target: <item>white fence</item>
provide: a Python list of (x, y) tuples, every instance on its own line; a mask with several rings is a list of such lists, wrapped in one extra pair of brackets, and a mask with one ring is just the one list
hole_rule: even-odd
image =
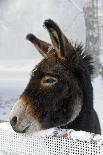
[(9, 123), (0, 123), (0, 155), (50, 155), (48, 154), (53, 155), (103, 155), (103, 136), (87, 133), (88, 132), (69, 130), (62, 130), (52, 129), (46, 130), (33, 134), (28, 135), (26, 134), (18, 134), (13, 131), (10, 126)]

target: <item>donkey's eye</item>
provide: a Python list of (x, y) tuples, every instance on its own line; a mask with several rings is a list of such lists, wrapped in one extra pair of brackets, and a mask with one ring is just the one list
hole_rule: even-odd
[(50, 76), (46, 76), (42, 78), (41, 83), (42, 86), (46, 86), (49, 87), (57, 83), (58, 81), (58, 79), (54, 77)]

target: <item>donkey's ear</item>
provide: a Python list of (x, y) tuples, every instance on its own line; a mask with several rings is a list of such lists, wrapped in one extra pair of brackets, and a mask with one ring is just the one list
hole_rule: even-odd
[(47, 53), (49, 48), (51, 45), (50, 44), (43, 41), (39, 39), (32, 34), (28, 34), (26, 37), (26, 39), (33, 43), (37, 50), (45, 57), (47, 57)]
[(44, 21), (44, 26), (48, 31), (50, 35), (51, 40), (53, 45), (53, 47), (56, 51), (59, 58), (64, 58), (69, 55), (70, 55), (73, 50), (73, 48), (71, 44), (60, 29), (56, 23), (50, 19)]

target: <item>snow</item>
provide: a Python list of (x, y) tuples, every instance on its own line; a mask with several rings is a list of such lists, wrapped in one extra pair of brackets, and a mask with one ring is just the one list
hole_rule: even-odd
[(17, 154), (21, 155), (22, 154), (31, 154), (31, 155), (35, 154), (39, 155), (43, 154), (45, 155), (49, 154), (53, 154), (55, 153), (56, 155), (65, 154), (75, 155), (78, 154), (94, 154), (92, 155), (100, 154), (103, 152), (102, 148), (103, 142), (103, 136), (99, 135), (96, 135), (92, 133), (88, 133), (83, 131), (65, 130), (66, 129), (60, 130), (61, 129), (57, 130), (56, 128), (52, 128), (47, 130), (43, 130), (32, 134), (19, 134), (14, 132), (11, 127), (9, 123), (1, 123), (0, 126), (0, 155), (2, 154), (7, 155), (5, 154), (10, 154), (14, 155)]
[[(83, 131), (76, 131), (72, 129), (68, 130), (66, 129), (50, 128), (51, 129), (42, 130), (38, 132), (33, 133), (29, 134), (31, 133), (19, 134), (21, 135), (25, 135), (29, 136), (27, 135), (34, 136), (43, 137), (48, 136), (63, 137), (65, 136), (65, 138), (70, 138), (72, 137), (74, 139), (78, 139), (82, 141), (90, 141), (90, 140), (95, 138), (96, 141), (98, 138), (99, 142), (101, 138), (103, 142), (103, 136), (87, 132)], [(7, 130), (8, 132), (16, 134), (15, 131), (14, 131), (9, 123), (9, 122), (4, 123), (6, 122), (2, 123), (0, 123), (0, 130), (3, 129), (3, 130)], [(67, 133), (67, 137), (66, 135)]]

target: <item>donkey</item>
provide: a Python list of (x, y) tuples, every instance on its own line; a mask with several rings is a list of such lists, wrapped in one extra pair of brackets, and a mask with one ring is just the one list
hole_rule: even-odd
[(21, 95), (12, 109), (10, 115), (10, 122), (13, 129), (17, 132), (22, 133), (31, 132), (35, 132), (44, 129), (48, 129), (53, 127), (64, 128), (68, 129), (81, 130), (98, 134), (101, 134), (100, 124), (96, 113), (93, 107), (93, 90), (91, 82), (91, 76), (93, 73), (92, 57), (84, 52), (82, 46), (80, 45), (73, 46), (58, 26), (53, 20), (49, 19), (44, 21), (44, 26), (49, 33), (51, 40), (51, 44), (50, 44), (39, 39), (32, 34), (28, 34), (26, 39), (33, 43), (36, 48), (44, 57), (42, 61), (33, 69), (31, 77), (29, 82), (27, 86)]

